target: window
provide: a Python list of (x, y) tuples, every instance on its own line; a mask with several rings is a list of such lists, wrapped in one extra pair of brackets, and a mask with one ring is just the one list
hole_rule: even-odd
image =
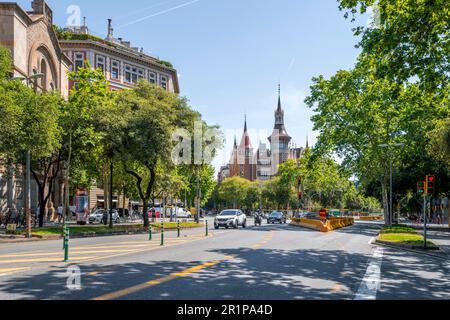
[(157, 74), (155, 72), (151, 72), (150, 70), (149, 75), (149, 82), (153, 84), (156, 84), (157, 82)]
[(143, 79), (144, 77), (144, 71), (143, 69), (128, 65), (126, 65), (125, 68), (125, 81), (129, 83), (133, 83), (134, 84), (138, 82), (138, 80)]
[(83, 54), (79, 53), (76, 53), (74, 57), (74, 63), (75, 71), (78, 71), (79, 68), (83, 68), (84, 66), (84, 59)]
[(111, 79), (115, 80), (119, 80), (120, 72), (120, 63), (117, 61), (112, 60), (111, 65)]
[(96, 61), (96, 67), (97, 69), (101, 69), (103, 73), (104, 73), (106, 69), (105, 66), (106, 65), (105, 62), (106, 61), (105, 57), (101, 56), (97, 56)]
[(161, 76), (161, 84), (160, 82), (162, 89), (163, 87), (166, 91), (167, 90), (168, 78), (165, 76)]

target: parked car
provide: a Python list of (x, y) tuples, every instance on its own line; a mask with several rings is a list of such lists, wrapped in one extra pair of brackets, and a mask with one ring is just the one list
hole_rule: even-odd
[[(88, 220), (90, 224), (94, 224), (96, 223), (103, 224), (108, 219), (109, 213), (107, 210), (103, 209), (99, 209), (90, 214)], [(113, 209), (112, 216), (114, 223), (120, 223), (121, 221), (118, 210)]]
[(226, 229), (231, 228), (237, 229), (240, 225), (241, 226), (246, 229), (247, 225), (247, 218), (245, 214), (240, 210), (236, 210), (232, 209), (234, 210), (225, 210), (221, 212), (218, 216), (216, 216), (214, 223), (215, 229), (219, 229), (221, 227), (225, 227)]
[(176, 213), (174, 217), (177, 218), (187, 219), (191, 219), (192, 218), (192, 214), (187, 209), (183, 208), (178, 208)]
[(268, 224), (276, 224), (274, 223), (284, 224), (288, 221), (287, 220), (285, 216), (282, 212), (272, 212), (269, 217), (268, 220)]

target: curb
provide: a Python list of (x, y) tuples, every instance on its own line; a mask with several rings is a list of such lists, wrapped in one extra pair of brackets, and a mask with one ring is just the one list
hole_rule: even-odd
[[(83, 233), (75, 235), (71, 235), (69, 239), (74, 239), (93, 238), (113, 236), (132, 235), (148, 234), (148, 231), (144, 230), (138, 230), (134, 231), (120, 231), (109, 233)], [(51, 241), (64, 239), (62, 235), (43, 236), (37, 235), (33, 235), (33, 239), (21, 238), (4, 238), (0, 237), (0, 245), (4, 243), (21, 243), (43, 241)], [(204, 226), (199, 227), (179, 228), (182, 230), (186, 230), (204, 228)], [(159, 228), (153, 228), (153, 234), (160, 234)], [(173, 229), (165, 229), (165, 232), (177, 232), (177, 228)]]
[(442, 260), (447, 261), (450, 257), (446, 252), (438, 249), (431, 250), (431, 251), (438, 252), (442, 252), (442, 254), (433, 254), (427, 251), (419, 250), (410, 248), (410, 247), (392, 244), (393, 243), (389, 243), (382, 241), (376, 240), (371, 243), (371, 245), (376, 245), (397, 249), (402, 249), (402, 250), (414, 253), (421, 255), (423, 255)]

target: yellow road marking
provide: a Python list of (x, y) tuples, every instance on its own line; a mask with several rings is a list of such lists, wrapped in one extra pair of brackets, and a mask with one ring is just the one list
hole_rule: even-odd
[(185, 277), (189, 275), (210, 267), (214, 266), (222, 262), (235, 258), (231, 256), (227, 256), (222, 260), (218, 260), (210, 262), (207, 262), (203, 264), (189, 268), (183, 271), (170, 274), (170, 275), (165, 277), (153, 280), (128, 288), (121, 290), (108, 294), (92, 299), (94, 300), (110, 300), (119, 298), (151, 287), (157, 285), (173, 280), (177, 278)]
[(9, 275), (20, 272), (31, 269), (32, 268), (0, 268), (0, 277), (3, 276)]
[[(31, 263), (36, 262), (34, 263), (43, 262), (59, 262), (62, 260), (62, 256), (61, 258), (44, 258), (28, 259), (24, 259), (10, 260), (0, 261), (0, 264), (4, 264), (23, 263)], [(77, 257), (78, 261), (88, 261), (86, 260), (93, 258), (91, 257)]]

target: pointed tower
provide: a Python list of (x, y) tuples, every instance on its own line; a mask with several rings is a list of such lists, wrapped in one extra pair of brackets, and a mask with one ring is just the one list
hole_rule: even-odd
[(239, 176), (248, 180), (252, 181), (256, 181), (256, 167), (255, 156), (253, 148), (248, 130), (247, 122), (247, 118), (245, 116), (244, 130), (239, 147), (235, 138), (235, 142), (233, 151), (232, 160), (230, 163), (230, 176)]
[(287, 132), (284, 122), (284, 110), (282, 109), (281, 98), (281, 87), (279, 84), (278, 89), (278, 104), (277, 108), (275, 112), (275, 122), (274, 129), (272, 135), (268, 139), (271, 145), (272, 163), (272, 172), (274, 176), (278, 171), (278, 166), (285, 162), (289, 159), (289, 144), (292, 139)]

